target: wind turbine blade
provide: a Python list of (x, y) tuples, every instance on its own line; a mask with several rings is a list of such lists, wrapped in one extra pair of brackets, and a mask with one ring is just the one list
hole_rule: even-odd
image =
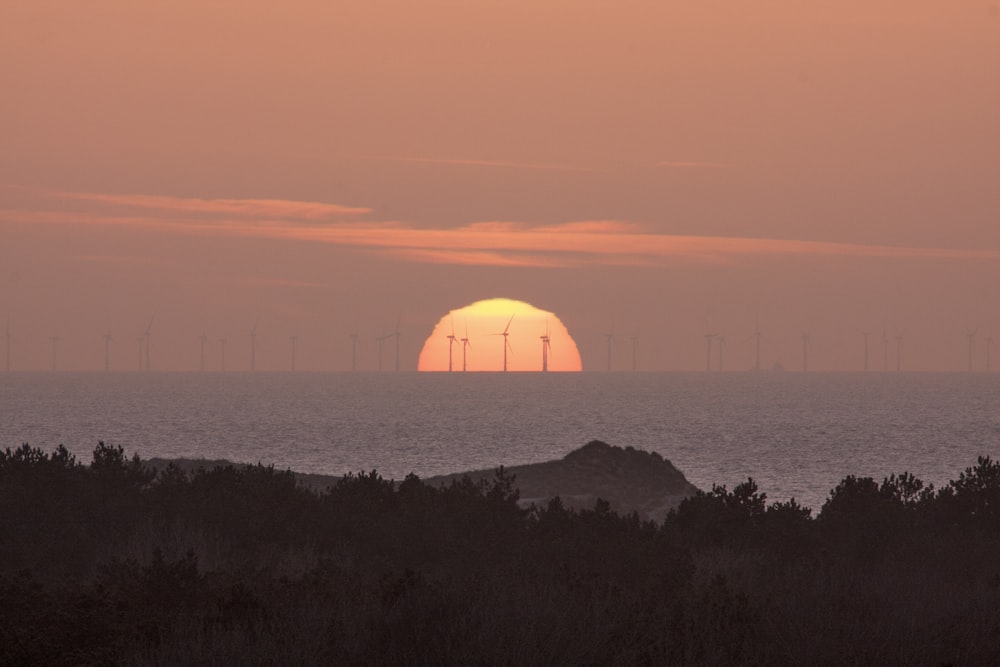
[(515, 315), (512, 315), (507, 324), (504, 330), (504, 333), (507, 333), (511, 324), (513, 319), (514, 319)]

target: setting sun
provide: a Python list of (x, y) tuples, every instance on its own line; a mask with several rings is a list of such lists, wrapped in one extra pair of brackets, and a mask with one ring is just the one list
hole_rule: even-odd
[(542, 310), (526, 302), (504, 298), (494, 298), (479, 301), (449, 312), (441, 318), (424, 344), (418, 360), (418, 371), (433, 371), (582, 371), (582, 364), (576, 344), (565, 326), (554, 313)]

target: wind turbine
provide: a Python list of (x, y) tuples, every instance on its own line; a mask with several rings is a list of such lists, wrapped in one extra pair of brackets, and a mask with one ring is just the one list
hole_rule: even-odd
[(711, 352), (712, 348), (713, 340), (719, 334), (713, 333), (707, 333), (704, 335), (706, 342), (706, 372), (710, 372), (711, 368)]
[(901, 352), (903, 341), (903, 336), (898, 334), (895, 338), (896, 342), (896, 370), (898, 373), (901, 369)]
[(992, 336), (988, 335), (985, 339), (986, 347), (986, 364), (985, 369), (987, 372), (991, 371), (991, 358), (990, 353), (992, 342)]
[(755, 362), (753, 368), (754, 371), (760, 371), (760, 344), (761, 334), (759, 326), (759, 318), (755, 323), (755, 329), (753, 334), (752, 334), (743, 341), (744, 344), (752, 338), (756, 340), (755, 353)]
[(351, 334), (352, 344), (352, 363), (351, 368), (352, 372), (357, 371), (357, 348), (359, 337), (358, 333), (356, 328), (355, 332)]
[(803, 363), (802, 368), (803, 372), (808, 371), (808, 345), (810, 341), (810, 335), (807, 333), (803, 333), (801, 339), (802, 337), (803, 349)]
[(864, 371), (869, 371), (869, 337), (871, 333), (870, 331), (861, 331), (864, 338)]
[(156, 316), (154, 315), (147, 326), (144, 333), (146, 352), (146, 363), (145, 370), (148, 372), (151, 368), (150, 356), (151, 344), (151, 329)]
[(52, 336), (51, 339), (52, 347), (51, 370), (56, 372), (57, 366), (56, 362), (57, 350), (57, 345), (60, 340), (59, 336)]
[(545, 334), (539, 337), (542, 343), (542, 372), (548, 372), (548, 357), (551, 346), (549, 331), (549, 324), (547, 319), (546, 321), (546, 327)]
[(463, 345), (462, 352), (463, 350), (463, 372), (467, 372), (466, 357), (466, 351), (468, 347), (471, 347), (471, 344), (468, 332), (467, 320), (465, 326), (465, 337), (460, 339)]
[(615, 341), (616, 343), (612, 327), (612, 332), (605, 334), (607, 341), (607, 371), (610, 372), (612, 371), (612, 348)]
[(298, 337), (297, 335), (290, 336), (290, 340), (292, 344), (291, 355), (291, 371), (295, 373), (296, 367), (296, 357)]
[(137, 370), (141, 372), (143, 369), (143, 359), (145, 338), (142, 336), (135, 338), (138, 345), (138, 368)]
[(884, 372), (888, 371), (888, 346), (889, 340), (886, 334), (885, 328), (883, 328), (882, 336), (883, 348), (883, 370)]
[(200, 371), (204, 373), (205, 367), (205, 346), (208, 339), (207, 335), (203, 334), (199, 336), (200, 342)]
[(110, 370), (110, 343), (113, 339), (110, 331), (104, 334), (105, 350), (105, 359), (104, 368), (106, 372)]
[(221, 371), (223, 372), (226, 370), (225, 357), (226, 346), (228, 339), (225, 337), (219, 339), (221, 350)]
[(12, 333), (11, 335), (9, 321), (6, 326), (5, 333), (6, 361), (5, 368), (8, 373), (11, 369), (11, 343)]
[(970, 373), (973, 369), (973, 359), (974, 341), (977, 330), (967, 330), (966, 335), (967, 339), (968, 355), (968, 370)]
[(255, 344), (257, 328), (259, 320), (255, 320), (255, 322), (251, 330), (250, 336), (251, 342), (251, 353), (250, 368), (251, 372), (255, 371)]
[(451, 334), (447, 336), (449, 343), (449, 360), (448, 371), (451, 372), (453, 371), (453, 365), (452, 356), (453, 346), (458, 340), (455, 334), (454, 327), (454, 322), (452, 317), (451, 322)]
[(718, 348), (719, 359), (718, 366), (719, 372), (722, 372), (724, 368), (723, 369), (724, 350), (726, 346), (726, 338), (721, 333), (718, 337)]
[(381, 336), (376, 338), (378, 346), (378, 370), (380, 373), (383, 369), (383, 363), (382, 365), (384, 343), (385, 339), (389, 336)]
[(512, 315), (503, 331), (499, 333), (495, 333), (491, 335), (503, 336), (503, 372), (507, 372), (508, 368), (508, 349), (512, 349), (509, 344), (508, 338), (509, 332), (509, 328), (515, 315)]
[(637, 335), (630, 338), (632, 345), (632, 371), (635, 372), (637, 371), (637, 353), (638, 343), (639, 339)]
[[(400, 367), (400, 327), (401, 315), (397, 320), (394, 331), (384, 337), (382, 339), (395, 338), (395, 371), (399, 373)], [(381, 371), (381, 364), (380, 369)]]

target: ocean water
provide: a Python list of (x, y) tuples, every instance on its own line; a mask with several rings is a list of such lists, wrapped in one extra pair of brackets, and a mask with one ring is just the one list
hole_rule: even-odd
[(752, 476), (771, 501), (794, 497), (817, 512), (832, 487), (848, 473), (880, 478), (906, 470), (937, 486), (955, 478), (981, 455), (1000, 456), (1000, 374), (868, 373), (581, 373), (571, 374), (267, 373), (0, 373), (0, 448), (28, 443), (49, 450), (62, 443), (85, 462), (99, 440), (120, 445), (142, 457), (200, 457), (269, 464), (298, 471), (333, 474), (372, 469), (397, 480), (411, 472), (422, 476), (557, 459), (592, 439), (659, 452), (700, 488), (735, 484)]

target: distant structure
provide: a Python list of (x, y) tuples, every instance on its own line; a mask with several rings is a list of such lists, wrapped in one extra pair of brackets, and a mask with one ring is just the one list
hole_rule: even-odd
[(384, 343), (387, 337), (388, 336), (380, 336), (375, 338), (378, 346), (378, 364), (377, 368), (380, 373), (383, 369), (383, 355)]
[(256, 319), (254, 324), (249, 335), (251, 340), (251, 349), (250, 368), (251, 372), (255, 371), (255, 344), (257, 332), (258, 321)]
[(718, 357), (719, 355), (718, 368), (719, 372), (723, 372), (724, 368), (724, 350), (726, 347), (726, 340), (725, 336), (720, 334), (717, 338), (718, 346)]
[(612, 371), (612, 350), (615, 340), (613, 329), (611, 333), (605, 334), (607, 341), (607, 370), (608, 372)]
[(220, 367), (222, 372), (225, 372), (226, 368), (225, 356), (226, 348), (228, 338), (224, 337), (219, 339), (221, 355), (221, 365)]
[(52, 348), (51, 359), (51, 370), (56, 372), (57, 368), (57, 345), (60, 340), (59, 336), (52, 336), (51, 339)]
[(143, 369), (145, 337), (140, 336), (135, 339), (138, 345), (138, 366), (137, 370), (141, 373)]
[(395, 338), (395, 372), (400, 372), (400, 329), (401, 315), (397, 320), (394, 331), (386, 336), (385, 338)]
[(11, 369), (11, 340), (12, 336), (9, 322), (8, 322), (5, 329), (5, 346), (6, 350), (5, 365), (5, 370), (10, 373)]
[(862, 334), (864, 338), (864, 362), (863, 367), (864, 371), (869, 371), (869, 337), (871, 333), (870, 331), (863, 331)]
[(889, 340), (887, 336), (885, 328), (883, 328), (882, 336), (883, 348), (883, 372), (888, 372), (888, 346)]
[(551, 345), (549, 331), (549, 325), (547, 320), (546, 323), (546, 329), (544, 335), (540, 336), (540, 338), (542, 345), (542, 372), (548, 372), (548, 357)]
[(291, 372), (295, 372), (296, 368), (296, 359), (298, 336), (296, 335), (290, 336), (291, 346)]
[(803, 352), (803, 357), (802, 368), (803, 372), (808, 371), (808, 347), (810, 340), (810, 335), (807, 333), (803, 333), (801, 337), (802, 338)]
[(147, 372), (151, 370), (151, 362), (150, 358), (151, 352), (151, 331), (155, 318), (155, 314), (151, 319), (145, 330), (144, 336), (145, 340), (145, 351), (146, 355), (145, 368)]
[(639, 339), (638, 336), (633, 336), (630, 338), (632, 346), (632, 371), (635, 372), (637, 371), (637, 355), (638, 343)]
[(491, 334), (503, 337), (503, 372), (508, 372), (508, 350), (512, 349), (508, 341), (509, 329), (513, 319), (515, 318), (513, 314), (502, 332)]
[(706, 342), (706, 372), (711, 372), (711, 354), (714, 338), (719, 334), (713, 333), (707, 333), (704, 335)]
[(356, 329), (355, 332), (351, 334), (352, 346), (352, 359), (351, 368), (352, 372), (357, 372), (357, 348), (359, 339), (359, 335)]
[(984, 340), (986, 344), (986, 360), (985, 369), (987, 372), (991, 371), (991, 354), (992, 336), (988, 335)]
[(761, 333), (759, 327), (759, 320), (757, 320), (755, 324), (755, 331), (753, 336), (756, 339), (755, 344), (755, 363), (754, 370), (759, 371), (761, 370), (760, 361), (760, 345)]
[(968, 352), (967, 350), (968, 358), (968, 363), (967, 367), (969, 372), (973, 372), (973, 359), (974, 341), (977, 331), (975, 330), (968, 330), (966, 334), (967, 338)]
[(453, 317), (451, 320), (451, 334), (448, 335), (447, 338), (449, 342), (448, 344), (449, 358), (448, 371), (451, 372), (453, 371), (453, 346), (458, 340), (455, 334)]
[(896, 342), (896, 370), (898, 373), (901, 369), (901, 353), (903, 342), (903, 336), (898, 334), (895, 338)]
[(110, 369), (110, 344), (113, 339), (110, 331), (105, 334), (104, 335), (105, 350), (104, 369), (107, 373)]
[(199, 338), (200, 342), (200, 371), (203, 372), (205, 371), (205, 345), (208, 340), (208, 336), (203, 333)]
[(463, 346), (462, 350), (463, 354), (462, 361), (462, 371), (465, 372), (467, 371), (467, 365), (466, 363), (467, 359), (466, 354), (467, 348), (471, 347), (471, 343), (468, 332), (467, 320), (465, 326), (465, 336), (461, 340)]

